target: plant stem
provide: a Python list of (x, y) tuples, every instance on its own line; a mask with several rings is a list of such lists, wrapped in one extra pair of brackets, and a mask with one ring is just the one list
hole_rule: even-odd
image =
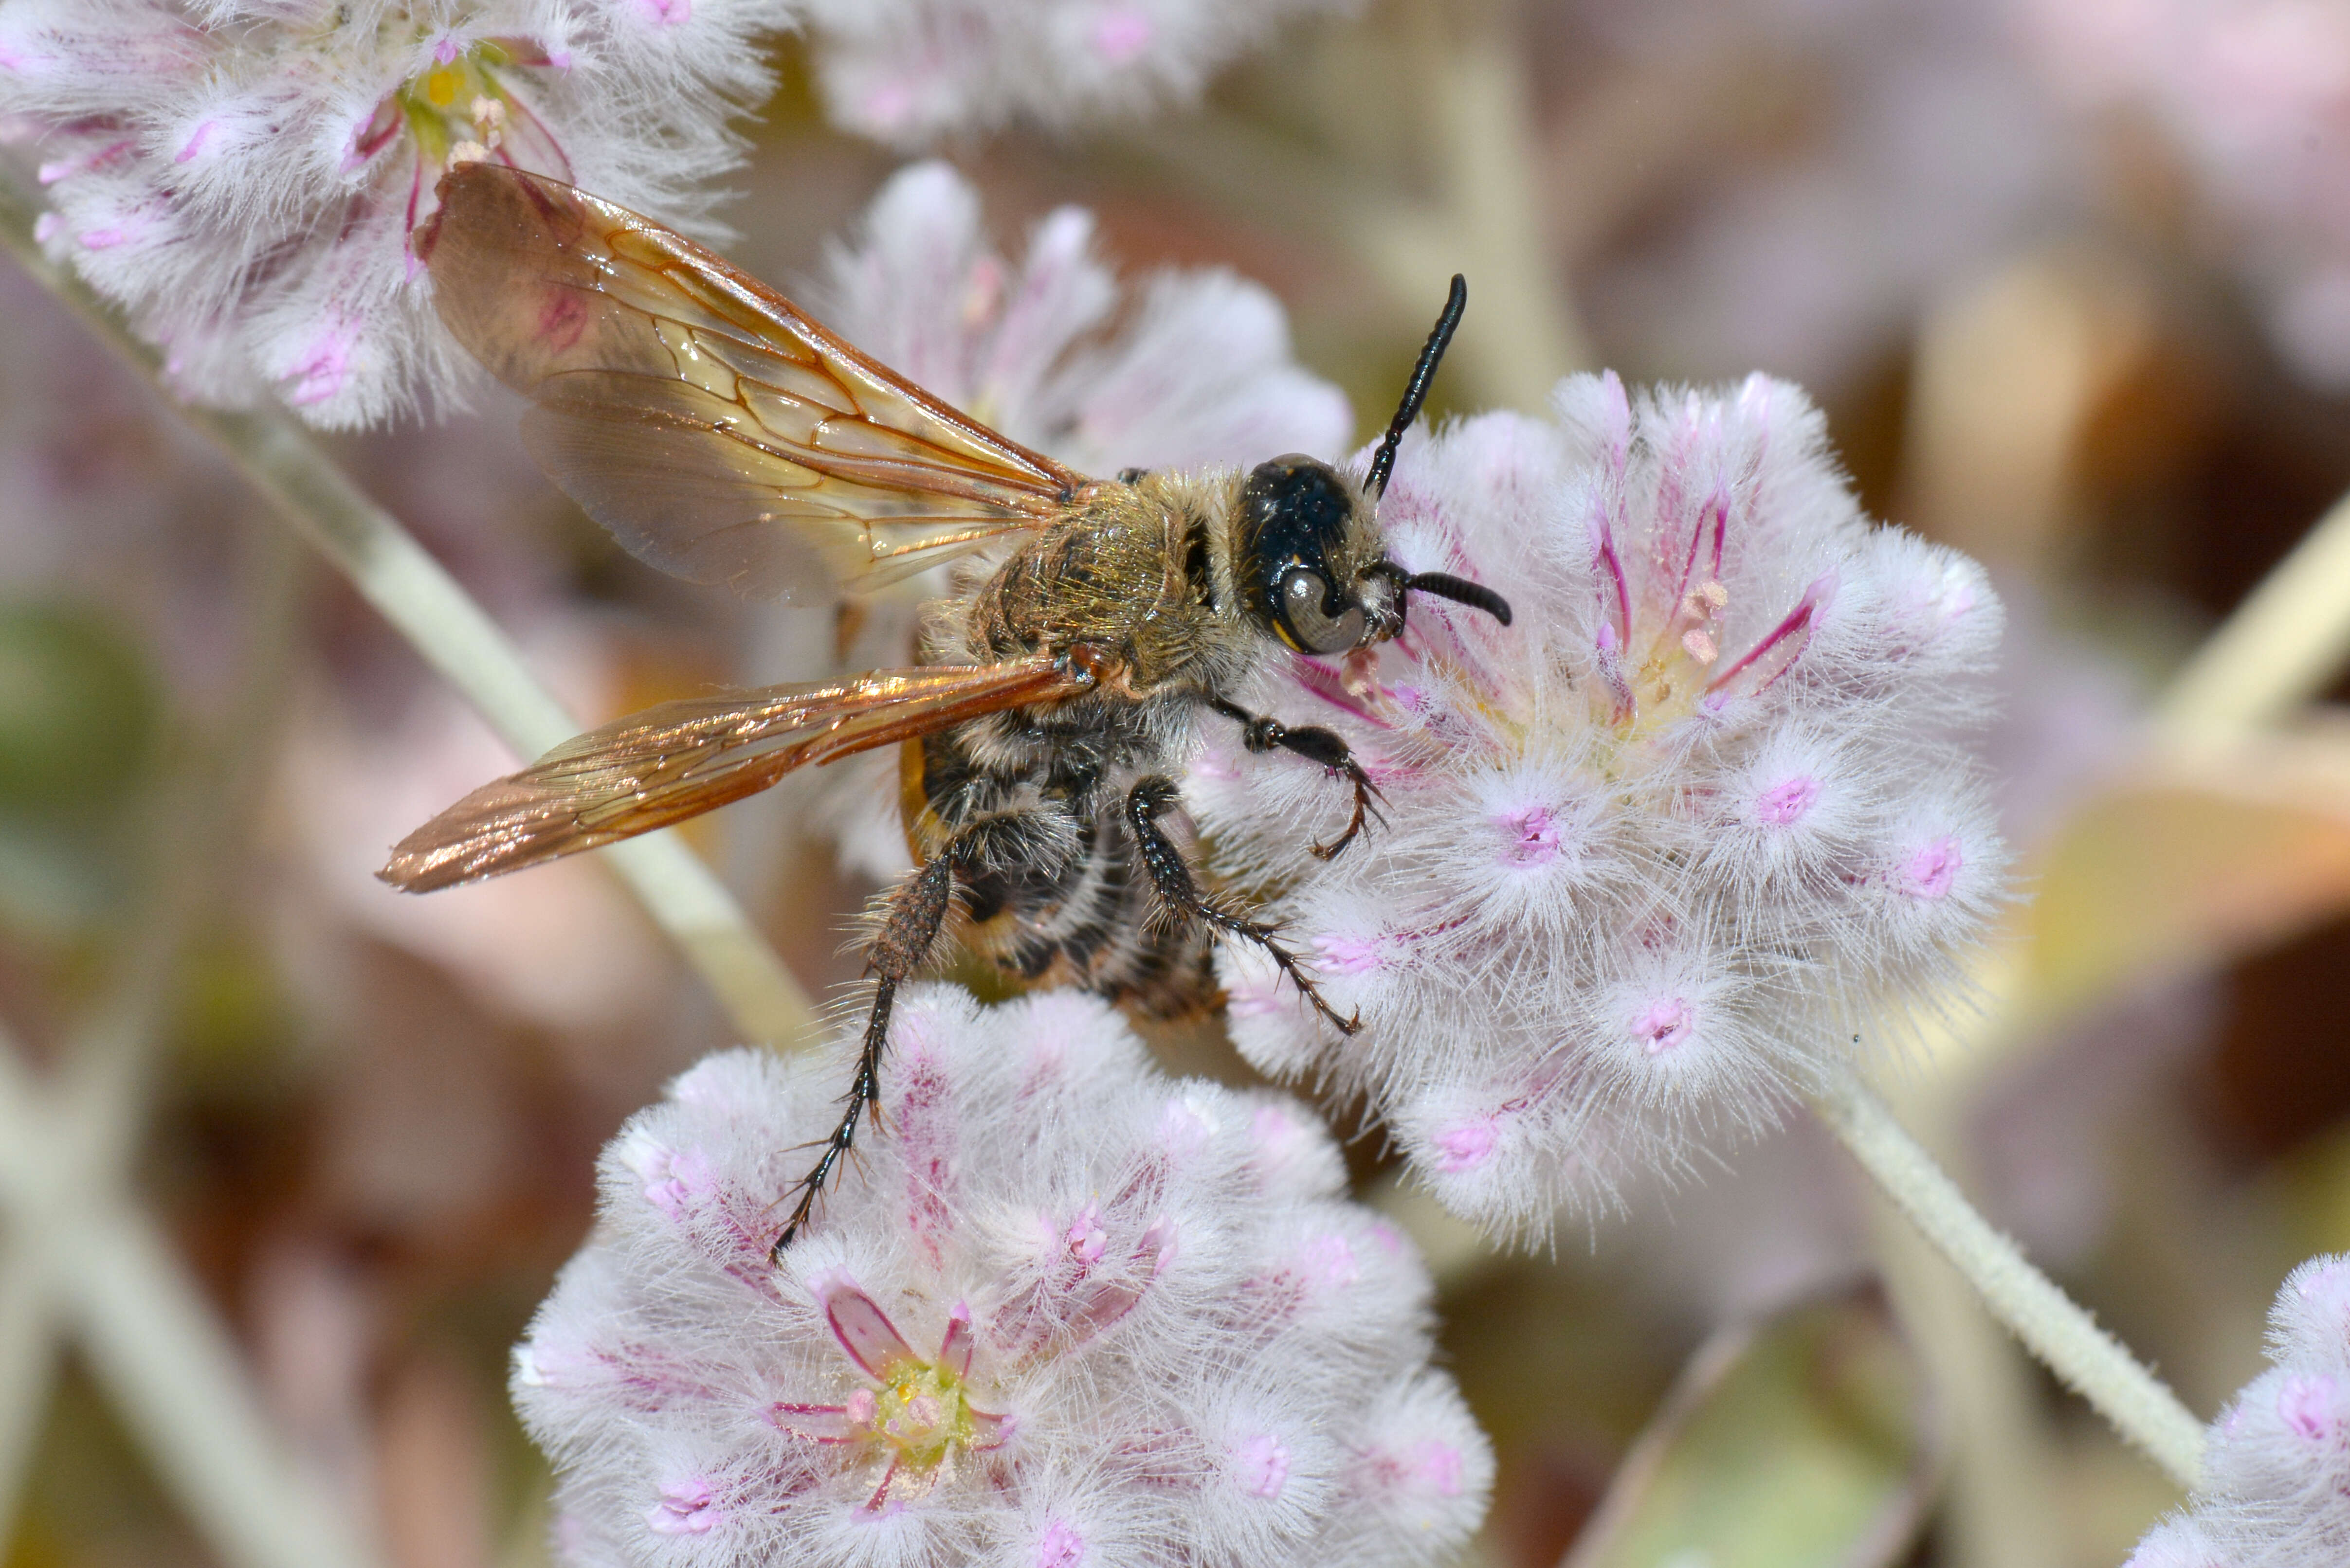
[(2323, 691), (2350, 656), (2350, 495), (2338, 501), (2200, 648), (2171, 683), (2158, 710), (2159, 723), (2186, 740), (2227, 740), (2283, 718)]
[(1923, 1235), (1960, 1272), (1996, 1315), (2036, 1356), (2178, 1483), (2192, 1490), (2199, 1482), (2204, 1442), (2203, 1427), (2176, 1395), (2024, 1257), (2019, 1248), (1981, 1216), (1857, 1074), (1846, 1068), (1814, 1093), (1814, 1107), (1864, 1168)]
[[(135, 337), (115, 312), (47, 257), (32, 235), (37, 206), (13, 171), (0, 170), (0, 237), (22, 265), (162, 392), (167, 402), (217, 445), (294, 529), (336, 565), (430, 665), (470, 700), (500, 735), (525, 758), (536, 757), (582, 728), (531, 673), (515, 646), (445, 569), (386, 511), (369, 500), (282, 409), (238, 412), (190, 406), (162, 386), (156, 352)], [(723, 884), (674, 833), (663, 830), (598, 852), (712, 988), (739, 1032), (748, 1040), (785, 1046), (813, 1038), (818, 1026), (806, 994)]]

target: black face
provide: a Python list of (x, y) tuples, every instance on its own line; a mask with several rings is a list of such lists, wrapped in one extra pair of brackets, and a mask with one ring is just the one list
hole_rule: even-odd
[(1326, 655), (1357, 647), (1365, 632), (1365, 613), (1348, 584), (1335, 583), (1329, 562), (1346, 538), (1352, 515), (1354, 496), (1333, 468), (1313, 458), (1292, 454), (1262, 463), (1252, 471), (1243, 485), (1237, 575), (1252, 612), (1294, 649)]

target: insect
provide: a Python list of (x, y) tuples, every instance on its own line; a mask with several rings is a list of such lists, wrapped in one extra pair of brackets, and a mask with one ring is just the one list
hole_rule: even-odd
[(870, 359), (731, 265), (663, 227), (560, 182), (484, 161), (452, 170), (417, 242), (444, 323), (494, 375), (534, 400), (523, 436), (549, 475), (640, 559), (688, 579), (807, 602), (869, 590), (947, 559), (983, 552), (962, 593), (932, 607), (918, 667), (662, 703), (580, 736), (462, 800), (396, 846), (382, 879), (417, 893), (521, 868), (684, 820), (769, 786), (788, 772), (888, 744), (900, 746), (901, 806), (919, 867), (877, 901), (866, 953), (877, 986), (843, 1113), (795, 1192), (776, 1251), (801, 1233), (875, 1098), (894, 994), (931, 956), (959, 899), (962, 940), (1030, 981), (1077, 985), (1160, 1012), (1184, 1012), (1215, 995), (1209, 950), (1219, 936), (1261, 947), (1335, 1027), (1351, 1033), (1273, 928), (1201, 882), (1165, 823), (1180, 803), (1172, 769), (1201, 719), (1236, 724), (1251, 752), (1289, 752), (1352, 787), (1349, 822), (1316, 856), (1335, 857), (1364, 828), (1376, 792), (1339, 734), (1249, 713), (1227, 695), (1281, 650), (1342, 656), (1396, 637), (1416, 590), (1511, 619), (1501, 595), (1443, 573), (1410, 574), (1386, 557), (1374, 508), (1466, 303), (1459, 276), (1364, 480), (1295, 454), (1241, 472), (1080, 474), (979, 424)]

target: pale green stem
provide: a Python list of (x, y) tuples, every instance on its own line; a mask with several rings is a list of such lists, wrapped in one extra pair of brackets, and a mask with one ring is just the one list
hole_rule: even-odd
[[(521, 756), (535, 758), (582, 728), (529, 670), (515, 646), (455, 580), (387, 512), (364, 495), (293, 420), (278, 409), (236, 413), (185, 405), (164, 389), (167, 401), (222, 450), (299, 534), (335, 564), (432, 667), (460, 691)], [(665, 831), (600, 850), (607, 862), (713, 990), (740, 1033), (749, 1040), (785, 1046), (813, 1038), (818, 1027), (806, 994), (723, 886), (673, 832)], [(37, 207), (12, 171), (0, 175), (0, 237), (31, 275), (67, 303), (104, 341), (161, 387), (159, 359), (103, 302), (47, 257), (31, 234)]]
[(2157, 710), (2159, 722), (2187, 742), (2230, 740), (2282, 719), (2323, 691), (2350, 658), (2350, 495), (2334, 505), (2200, 648), (2174, 680)]
[(204, 758), (172, 783), (154, 825), (146, 906), (117, 960), (115, 976), (90, 1015), (73, 1031), (57, 1070), (37, 1078), (0, 1029), (0, 1211), (6, 1213), (8, 1247), (0, 1251), (0, 1540), (14, 1519), (55, 1374), (58, 1334), (71, 1332), (131, 1432), (223, 1561), (247, 1568), (369, 1568), (377, 1553), (335, 1493), (273, 1430), (226, 1328), (126, 1189), (148, 1075), (172, 1012), (185, 947), (216, 903), (217, 885), (254, 804), (260, 742), (279, 709), (296, 603), (296, 545), (276, 535), (259, 535), (241, 692)]
[(2017, 1246), (1985, 1220), (1858, 1075), (1847, 1069), (1818, 1090), (1813, 1102), (1822, 1117), (1880, 1188), (1979, 1293), (1990, 1309), (2029, 1350), (2179, 1484), (2191, 1490), (2200, 1478), (2204, 1427), (2177, 1396), (2026, 1259)]

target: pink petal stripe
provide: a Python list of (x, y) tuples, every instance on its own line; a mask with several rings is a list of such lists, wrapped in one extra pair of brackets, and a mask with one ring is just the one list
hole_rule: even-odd
[(1012, 1416), (985, 1412), (966, 1405), (965, 1411), (972, 1425), (973, 1434), (966, 1447), (974, 1451), (984, 1451), (1001, 1447), (1010, 1439), (1016, 1425)]
[(819, 1274), (810, 1286), (824, 1305), (827, 1318), (845, 1353), (868, 1375), (886, 1382), (903, 1366), (920, 1361), (883, 1312), (845, 1272), (835, 1270)]
[(1832, 571), (1811, 583), (1795, 608), (1747, 654), (1716, 678), (1708, 687), (1708, 693), (1727, 696), (1757, 695), (1790, 670), (1809, 642), (1816, 614), (1833, 599), (1838, 585), (1838, 575)]
[(971, 1310), (967, 1303), (959, 1300), (951, 1312), (939, 1355), (939, 1363), (959, 1378), (968, 1376), (975, 1345)]
[(499, 151), (504, 161), (532, 171), (569, 182), (574, 179), (573, 168), (566, 151), (547, 126), (518, 95), (502, 94), (508, 110), (504, 142)]
[(890, 1463), (874, 1491), (863, 1506), (867, 1512), (879, 1512), (887, 1502), (889, 1490), (897, 1474), (900, 1461), (899, 1458), (893, 1456)]
[(866, 1436), (868, 1428), (853, 1417), (847, 1406), (778, 1403), (769, 1408), (770, 1422), (780, 1429), (823, 1443), (847, 1443)]
[(1140, 1276), (1137, 1282), (1105, 1282), (1096, 1286), (1068, 1318), (1072, 1345), (1084, 1343), (1118, 1323), (1139, 1303), (1173, 1251), (1173, 1236), (1170, 1222), (1162, 1217), (1150, 1225), (1138, 1241), (1128, 1261), (1134, 1274)]

